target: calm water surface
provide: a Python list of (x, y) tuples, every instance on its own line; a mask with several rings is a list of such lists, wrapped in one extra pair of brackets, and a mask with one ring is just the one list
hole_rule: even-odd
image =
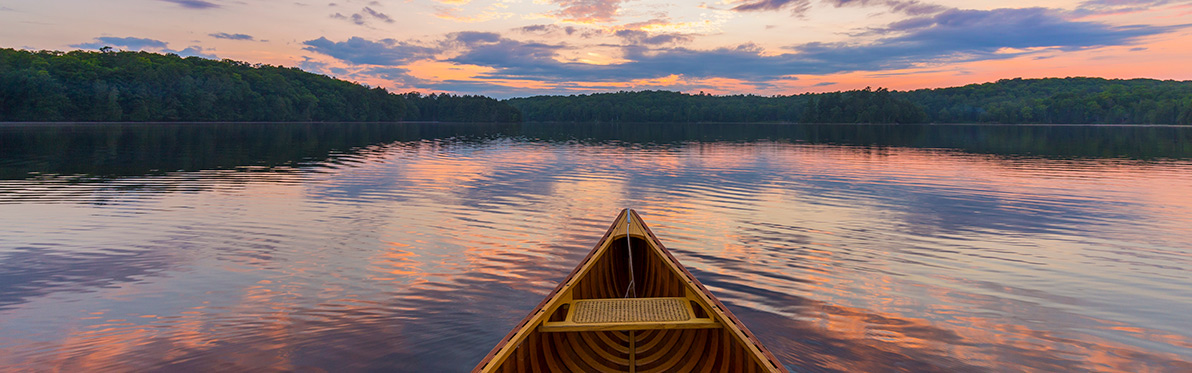
[(238, 124), (0, 125), (0, 365), (5, 370), (124, 371), (323, 370), (467, 371), (587, 253), (622, 207), (636, 208), (675, 255), (793, 371), (1192, 371), (1192, 128), (927, 126), (653, 125)]

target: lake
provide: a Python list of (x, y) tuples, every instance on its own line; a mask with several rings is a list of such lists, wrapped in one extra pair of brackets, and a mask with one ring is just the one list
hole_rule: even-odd
[(636, 209), (668, 248), (792, 371), (1192, 371), (1192, 140), (1191, 127), (699, 124), (12, 124), (0, 125), (0, 364), (5, 370), (228, 371), (468, 371), (588, 253), (622, 207)]

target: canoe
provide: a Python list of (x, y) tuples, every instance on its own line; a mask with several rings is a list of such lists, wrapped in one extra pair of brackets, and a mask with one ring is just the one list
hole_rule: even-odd
[(506, 335), (472, 372), (786, 372), (786, 370), (743, 324), (668, 252), (635, 211), (625, 209), (592, 250), (568, 276), (511, 331)]

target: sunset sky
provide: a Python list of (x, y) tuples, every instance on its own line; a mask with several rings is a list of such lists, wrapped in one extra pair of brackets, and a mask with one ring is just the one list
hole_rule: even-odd
[(445, 92), (506, 97), (630, 90), (660, 89), (721, 94), (749, 93), (767, 95), (844, 90), (873, 86), (904, 90), (969, 84), (1016, 77), (1090, 76), (1192, 80), (1192, 1), (1145, 0), (1035, 1), (883, 0), (735, 0), (674, 2), (651, 0), (288, 0), (284, 1), (198, 0), (0, 0), (0, 47), (39, 50), (97, 49), (103, 46), (289, 66), (398, 91)]

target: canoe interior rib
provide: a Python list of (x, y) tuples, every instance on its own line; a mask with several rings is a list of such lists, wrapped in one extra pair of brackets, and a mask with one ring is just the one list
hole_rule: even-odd
[(482, 360), (474, 371), (481, 372), (771, 372), (786, 371), (740, 322), (670, 255), (635, 212), (625, 209), (592, 251), (571, 274)]

